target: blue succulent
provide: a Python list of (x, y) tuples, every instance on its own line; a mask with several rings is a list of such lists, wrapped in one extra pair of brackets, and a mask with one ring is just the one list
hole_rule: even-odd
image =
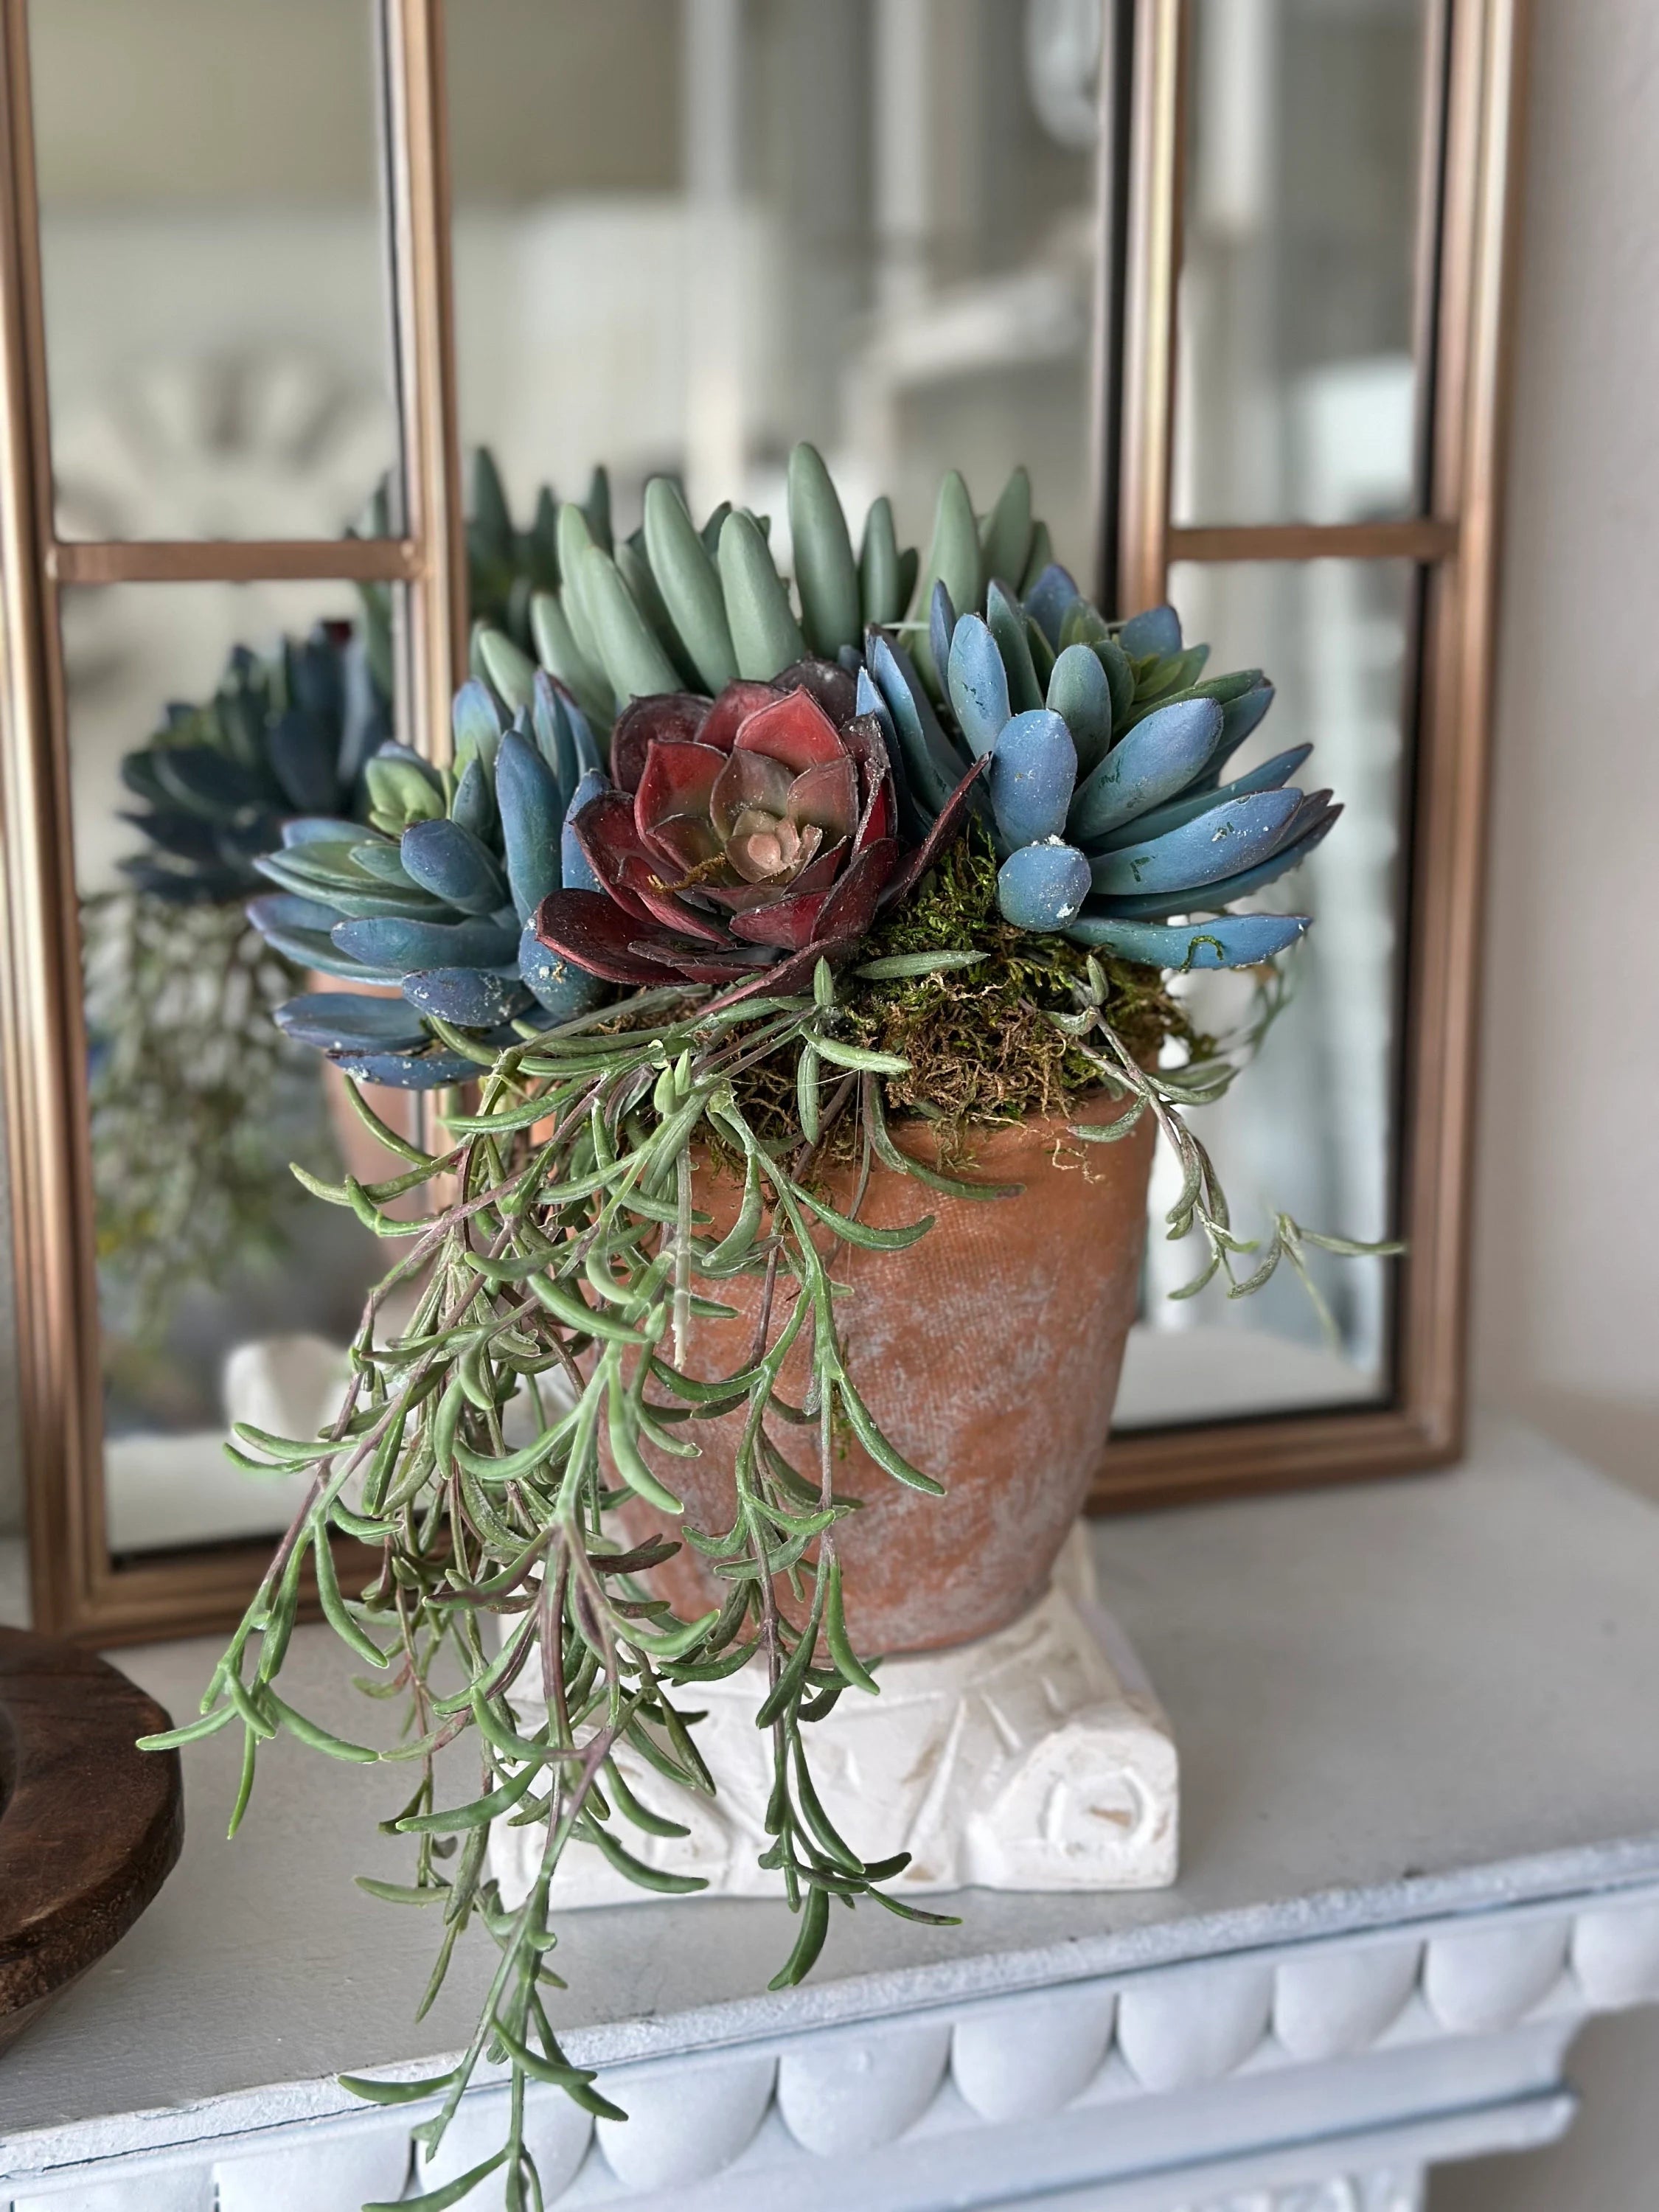
[(121, 780), (143, 806), (123, 816), (144, 836), (145, 848), (119, 863), (137, 889), (176, 904), (217, 902), (244, 896), (257, 884), (257, 857), (278, 845), (283, 820), (299, 814), (349, 812), (356, 802), (365, 762), (389, 732), (390, 719), (384, 696), (372, 679), (362, 644), (343, 624), (319, 624), (305, 641), (286, 640), (270, 659), (237, 646), (212, 697), (200, 705), (170, 705), (163, 728), (121, 761)]
[(1054, 933), (1139, 963), (1175, 969), (1250, 965), (1287, 948), (1308, 927), (1309, 916), (1227, 910), (1298, 864), (1328, 832), (1340, 811), (1326, 790), (1306, 793), (1289, 783), (1312, 749), (1299, 745), (1228, 781), (1224, 767), (1267, 712), (1274, 690), (1256, 669), (1205, 678), (1207, 647), (1185, 645), (1175, 610), (1163, 605), (1114, 625), (1087, 603), (1066, 570), (1048, 564), (1020, 599), (997, 580), (987, 588), (985, 613), (956, 614), (943, 581), (934, 583), (929, 612), (929, 655), (944, 677), (948, 712), (936, 712), (929, 687), (902, 649), (878, 630), (868, 633), (858, 704), (881, 720), (910, 811), (926, 823), (971, 759), (988, 756), (980, 811), (999, 854), (1000, 910), (1016, 927)]
[(359, 988), (306, 994), (285, 1002), (275, 1017), (287, 1035), (318, 1048), (359, 1080), (421, 1090), (467, 1079), (476, 1064), (446, 1045), (429, 1025), (435, 1019), (492, 1046), (514, 1042), (525, 1020), (540, 1027), (571, 1019), (599, 1002), (605, 985), (540, 944), (528, 926), (541, 902), (556, 888), (597, 888), (568, 822), (607, 785), (597, 748), (581, 712), (542, 672), (534, 672), (525, 704), (509, 717), (488, 684), (474, 678), (455, 696), (453, 768), (440, 772), (407, 747), (385, 742), (364, 766), (368, 823), (319, 814), (285, 823), (280, 848), (255, 863), (276, 890), (251, 902), (248, 916), (274, 949), (295, 963)]

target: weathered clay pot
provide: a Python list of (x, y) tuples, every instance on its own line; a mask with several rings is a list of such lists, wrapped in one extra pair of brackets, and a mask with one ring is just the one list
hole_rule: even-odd
[[(847, 1370), (882, 1431), (910, 1462), (948, 1486), (944, 1499), (917, 1492), (892, 1480), (849, 1437), (835, 1471), (836, 1492), (866, 1502), (836, 1528), (849, 1631), (859, 1650), (889, 1654), (958, 1644), (1006, 1626), (1040, 1595), (1097, 1469), (1111, 1415), (1127, 1330), (1135, 1311), (1153, 1133), (1149, 1117), (1116, 1144), (1085, 1144), (1067, 1137), (1065, 1118), (983, 1131), (962, 1170), (973, 1181), (1023, 1185), (1021, 1195), (993, 1201), (956, 1200), (878, 1167), (859, 1218), (884, 1227), (934, 1215), (933, 1229), (898, 1254), (842, 1247), (833, 1272), (851, 1294), (836, 1304)], [(703, 1448), (696, 1461), (646, 1454), (699, 1529), (725, 1531), (734, 1520), (733, 1459), (744, 1416), (738, 1413), (688, 1429)], [(705, 1381), (739, 1371), (748, 1354), (760, 1293), (757, 1278), (709, 1286), (740, 1318), (693, 1322), (685, 1368)], [(682, 1615), (693, 1618), (730, 1594), (689, 1545), (651, 1578)], [(806, 1478), (817, 1482), (817, 1431), (776, 1420), (768, 1425), (776, 1444)], [(734, 1217), (740, 1193), (732, 1182), (702, 1173), (695, 1200), (722, 1231)], [(926, 1123), (898, 1125), (895, 1139), (919, 1162), (937, 1164), (937, 1143)], [(805, 1333), (783, 1371), (784, 1393), (799, 1405), (809, 1375)], [(629, 1534), (678, 1532), (642, 1507), (629, 1506)], [(850, 1167), (830, 1180), (825, 1195), (844, 1210), (855, 1178)], [(1100, 1098), (1069, 1119), (1102, 1123), (1124, 1109)], [(787, 1319), (793, 1287), (780, 1284), (771, 1334)]]

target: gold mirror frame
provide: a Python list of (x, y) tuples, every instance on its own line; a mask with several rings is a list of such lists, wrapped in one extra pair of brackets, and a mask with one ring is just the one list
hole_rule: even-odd
[[(1093, 1500), (1098, 1509), (1421, 1468), (1451, 1459), (1461, 1445), (1474, 1040), (1483, 830), (1522, 0), (1437, 0), (1425, 102), (1431, 238), (1418, 259), (1435, 274), (1418, 305), (1431, 344), (1426, 519), (1365, 526), (1176, 528), (1169, 507), (1185, 61), (1191, 33), (1184, 0), (1107, 0), (1095, 482), (1116, 532), (1100, 546), (1102, 604), (1147, 605), (1161, 598), (1170, 562), (1395, 556), (1426, 574), (1416, 730), (1400, 1215), (1411, 1246), (1397, 1297), (1395, 1389), (1390, 1404), (1134, 1433), (1115, 1440)], [(406, 533), (398, 540), (66, 544), (54, 532), (26, 0), (0, 0), (0, 845), (5, 872), (0, 1004), (16, 1279), (21, 1423), (34, 1617), (41, 1629), (104, 1644), (211, 1630), (236, 1619), (270, 1554), (264, 1541), (114, 1563), (105, 1534), (100, 1365), (77, 915), (70, 840), (58, 591), (68, 584), (289, 579), (398, 581), (406, 586), (401, 674), (414, 740), (436, 755), (446, 742), (452, 672), (465, 662), (466, 608), (453, 337), (442, 0), (379, 0)]]

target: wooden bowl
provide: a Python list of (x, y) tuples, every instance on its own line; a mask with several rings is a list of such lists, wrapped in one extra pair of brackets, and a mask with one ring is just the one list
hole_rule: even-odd
[(172, 1725), (164, 1710), (104, 1660), (67, 1644), (0, 1627), (0, 2048), (4, 2046), (124, 1935), (153, 1899), (179, 1856), (184, 1833), (179, 1754), (139, 1753), (135, 1739)]

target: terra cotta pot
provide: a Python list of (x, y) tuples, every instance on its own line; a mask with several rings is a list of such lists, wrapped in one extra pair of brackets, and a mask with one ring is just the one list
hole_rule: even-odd
[[(1127, 1330), (1135, 1312), (1153, 1133), (1150, 1116), (1117, 1143), (1087, 1143), (1067, 1136), (1067, 1124), (1109, 1122), (1124, 1107), (1097, 1097), (1073, 1115), (974, 1132), (959, 1171), (970, 1181), (1023, 1185), (1018, 1197), (957, 1200), (878, 1166), (859, 1218), (882, 1227), (934, 1215), (934, 1227), (912, 1247), (895, 1254), (842, 1246), (831, 1272), (850, 1291), (836, 1307), (847, 1371), (882, 1431), (910, 1462), (947, 1486), (943, 1499), (913, 1491), (886, 1474), (849, 1436), (838, 1439), (835, 1489), (864, 1505), (836, 1526), (849, 1634), (863, 1652), (896, 1653), (958, 1644), (1005, 1627), (1040, 1595), (1097, 1469), (1112, 1412)], [(645, 1454), (700, 1530), (726, 1530), (734, 1520), (733, 1460), (745, 1413), (689, 1425), (703, 1453), (696, 1461)], [(694, 1319), (684, 1367), (702, 1381), (737, 1373), (747, 1358), (761, 1291), (758, 1277), (701, 1287), (740, 1310), (737, 1319)], [(685, 1545), (648, 1579), (687, 1618), (722, 1602), (730, 1589)], [(817, 1430), (773, 1419), (769, 1433), (804, 1477), (817, 1483)], [(739, 1186), (700, 1170), (694, 1199), (722, 1233), (737, 1212)], [(895, 1125), (895, 1141), (921, 1163), (938, 1165), (938, 1141), (926, 1122)], [(782, 1392), (799, 1405), (809, 1376), (806, 1331), (783, 1369)], [(849, 1165), (826, 1177), (824, 1195), (843, 1211), (850, 1202), (856, 1171)], [(631, 1536), (677, 1525), (631, 1502), (624, 1516)], [(779, 1281), (771, 1340), (790, 1314), (793, 1285)]]

